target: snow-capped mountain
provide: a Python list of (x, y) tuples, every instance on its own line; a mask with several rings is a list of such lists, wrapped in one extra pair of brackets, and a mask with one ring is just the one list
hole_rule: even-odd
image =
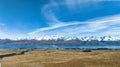
[(87, 37), (78, 37), (80, 38), (76, 37), (70, 37), (58, 36), (54, 36), (50, 37), (49, 36), (45, 37), (40, 37), (35, 39), (39, 40), (43, 40), (42, 39), (46, 40), (53, 39), (57, 40), (58, 39), (71, 40), (80, 39), (78, 40), (87, 41), (95, 40), (102, 41), (116, 41), (120, 40), (120, 37), (110, 36), (97, 37), (93, 36)]
[(109, 36), (108, 36), (101, 37), (101, 40), (106, 41), (115, 41), (120, 40), (120, 37)]
[(115, 41), (120, 40), (120, 38), (119, 37), (109, 36), (97, 37), (92, 36), (90, 37), (83, 37), (82, 40), (85, 41), (97, 40), (100, 41)]

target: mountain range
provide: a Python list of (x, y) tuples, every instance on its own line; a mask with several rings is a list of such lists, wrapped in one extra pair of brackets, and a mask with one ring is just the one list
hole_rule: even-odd
[(76, 37), (69, 37), (57, 36), (53, 36), (51, 37), (39, 37), (34, 39), (39, 40), (50, 40), (55, 39), (53, 40), (61, 39), (68, 40), (72, 40), (77, 39), (83, 41), (89, 41), (93, 40), (104, 41), (116, 41), (120, 40), (120, 37), (110, 36), (97, 37), (93, 36), (87, 37), (88, 36), (84, 37), (78, 37), (80, 38)]
[(107, 46), (105, 45), (109, 46), (107, 45), (111, 46), (109, 45), (119, 46), (120, 44), (120, 38), (119, 37), (111, 36), (96, 37), (93, 36), (89, 37), (79, 37), (81, 38), (73, 37), (57, 37), (53, 36), (55, 37), (45, 37), (30, 39), (19, 39), (15, 40), (7, 39), (0, 39), (0, 45), (57, 45), (55, 46), (60, 45), (75, 45), (84, 46), (82, 45), (87, 46)]

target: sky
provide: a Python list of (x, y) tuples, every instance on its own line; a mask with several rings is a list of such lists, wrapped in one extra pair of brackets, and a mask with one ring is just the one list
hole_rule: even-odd
[(59, 37), (63, 36), (68, 37), (75, 37), (94, 36), (116, 36), (120, 37), (120, 1), (118, 0), (0, 0), (0, 38), (18, 39), (21, 38), (33, 38), (50, 37), (55, 36)]

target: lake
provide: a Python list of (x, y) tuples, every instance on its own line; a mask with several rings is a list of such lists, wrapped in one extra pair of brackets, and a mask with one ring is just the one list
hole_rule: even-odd
[(82, 49), (95, 49), (102, 48), (115, 49), (120, 49), (120, 46), (80, 46), (76, 45), (78, 46), (74, 45), (75, 46), (71, 45), (73, 46), (67, 45), (62, 46), (64, 45), (53, 46), (55, 45), (46, 45), (42, 46), (44, 45), (40, 46), (38, 46), (34, 45), (36, 46), (32, 45), (28, 46), (29, 45), (11, 45), (13, 46), (9, 45), (0, 45), (0, 49), (18, 49), (22, 48), (23, 49), (33, 49), (37, 48), (42, 49), (47, 49), (56, 48), (63, 49), (68, 48), (73, 49), (71, 48)]

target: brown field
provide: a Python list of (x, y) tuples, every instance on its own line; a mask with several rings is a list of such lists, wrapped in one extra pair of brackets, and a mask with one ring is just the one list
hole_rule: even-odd
[(17, 55), (3, 58), (2, 62), (1, 60), (2, 66), (3, 67), (120, 67), (120, 50), (95, 50), (91, 52), (84, 52), (72, 50), (36, 50), (28, 52), (23, 55)]

